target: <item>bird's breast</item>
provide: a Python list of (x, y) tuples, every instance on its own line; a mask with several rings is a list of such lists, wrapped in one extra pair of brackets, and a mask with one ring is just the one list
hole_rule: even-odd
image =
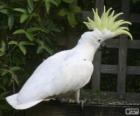
[(90, 79), (93, 72), (93, 66), (92, 62), (89, 61), (85, 59), (78, 60), (72, 59), (74, 60), (68, 61), (65, 65), (65, 67), (63, 71), (64, 72), (66, 73), (63, 73), (65, 77), (66, 81), (64, 82), (68, 82), (66, 88), (74, 90), (76, 90), (80, 88), (81, 88), (88, 83)]

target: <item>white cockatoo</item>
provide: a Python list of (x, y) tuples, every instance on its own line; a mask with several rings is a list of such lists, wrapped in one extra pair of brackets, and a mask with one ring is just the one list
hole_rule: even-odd
[[(94, 69), (93, 66), (92, 62), (96, 51), (99, 47), (101, 43), (107, 39), (112, 38), (121, 34), (125, 34), (132, 38), (131, 34), (128, 31), (128, 27), (125, 27), (124, 24), (131, 24), (130, 22), (122, 20), (117, 20), (117, 18), (123, 13), (119, 13), (115, 15), (114, 14), (114, 10), (111, 9), (107, 10), (104, 7), (104, 11), (101, 17), (99, 16), (98, 11), (93, 10), (94, 15), (93, 19), (88, 18), (88, 22), (84, 22), (90, 31), (83, 33), (80, 39), (75, 47), (69, 50), (65, 50), (57, 53), (49, 57), (39, 65), (30, 77), (23, 86), (19, 92), (13, 95), (6, 97), (7, 102), (14, 108), (17, 109), (26, 109), (31, 107), (43, 101), (44, 99), (63, 94), (72, 91), (77, 91), (77, 95), (79, 96), (79, 89), (86, 85), (89, 82)], [(79, 100), (77, 97), (77, 102), (79, 102)]]

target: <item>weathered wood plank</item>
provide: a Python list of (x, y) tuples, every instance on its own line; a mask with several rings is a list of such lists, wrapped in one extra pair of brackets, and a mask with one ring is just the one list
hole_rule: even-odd
[[(117, 74), (118, 68), (118, 66), (116, 65), (101, 65), (101, 73), (113, 74)], [(128, 66), (127, 69), (126, 74), (131, 75), (140, 75), (140, 66)]]
[(140, 40), (128, 40), (128, 48), (136, 49), (140, 49)]
[(130, 16), (130, 18), (129, 18), (131, 22), (140, 23), (140, 14), (136, 14), (132, 13)]
[(123, 105), (127, 105), (132, 104), (130, 105), (134, 104), (132, 105), (136, 104), (135, 105), (137, 104), (140, 105), (140, 93), (129, 92), (125, 93), (125, 97), (123, 100), (122, 97), (118, 95), (118, 93), (114, 91), (115, 92), (105, 91), (100, 91), (100, 93), (98, 92), (99, 93), (95, 92), (91, 92), (93, 91), (89, 89), (84, 89), (86, 90), (82, 90), (81, 93), (81, 98), (83, 99), (87, 99), (87, 104), (102, 104), (106, 105), (110, 104)]
[(101, 73), (113, 74), (117, 74), (117, 73), (118, 69), (117, 71), (118, 66), (114, 65), (101, 65)]
[(109, 48), (119, 48), (119, 39), (118, 38), (116, 39), (112, 39), (105, 41), (105, 46)]
[(99, 52), (96, 52), (94, 60), (94, 71), (91, 82), (92, 82), (92, 85), (91, 86), (93, 91), (97, 91), (100, 90), (100, 73), (101, 59), (101, 51), (97, 51)]
[(118, 59), (119, 63), (118, 68), (118, 73), (117, 86), (117, 90), (118, 94), (122, 95), (125, 94), (125, 88), (126, 74), (127, 60), (127, 39), (126, 38), (122, 38), (122, 36), (120, 40), (119, 55), (119, 61)]
[(130, 14), (129, 11), (130, 13), (130, 1), (122, 0), (121, 1), (122, 6), (121, 4), (121, 10), (122, 10), (124, 14), (123, 17), (126, 19), (128, 19)]
[[(97, 91), (100, 90), (100, 73), (101, 59), (101, 51), (97, 51), (95, 55), (94, 62), (94, 72), (92, 78), (92, 82), (91, 80), (92, 84), (91, 86), (93, 91)], [(104, 0), (96, 0), (96, 8), (100, 9), (98, 10), (100, 14), (100, 16), (103, 10), (104, 2)]]
[[(127, 44), (128, 47), (126, 48), (135, 49), (140, 49), (140, 40), (128, 40), (128, 46)], [(113, 39), (110, 40), (105, 42), (106, 46), (109, 48), (119, 48), (119, 39), (117, 39), (111, 40)]]
[[(128, 42), (127, 48), (134, 49), (140, 49), (140, 40), (130, 40), (126, 41)], [(119, 48), (119, 39), (113, 39), (115, 40), (112, 39), (105, 42), (105, 43), (108, 48)], [(122, 37), (122, 39), (123, 39), (123, 38)]]
[[(117, 87), (117, 91), (120, 96), (123, 96), (125, 93), (126, 75), (127, 59), (127, 42), (128, 40), (126, 36), (121, 36), (120, 40), (119, 53), (119, 61), (118, 72)], [(122, 11), (123, 11), (125, 15), (124, 14), (124, 18), (128, 18), (129, 14), (129, 1), (124, 0), (121, 1), (122, 3), (121, 2), (122, 6)]]
[(77, 104), (62, 103), (58, 102), (60, 103), (50, 102), (44, 102), (26, 111), (26, 115), (24, 116), (82, 116), (81, 107)]
[(127, 74), (134, 75), (140, 75), (140, 66), (128, 66), (127, 73)]
[(95, 7), (98, 8), (99, 15), (101, 15), (103, 11), (104, 7), (104, 0), (96, 0), (96, 2)]
[(87, 20), (87, 17), (91, 16), (93, 14), (89, 11), (82, 11), (82, 15), (81, 13), (82, 17), (81, 16), (82, 19), (80, 20)]

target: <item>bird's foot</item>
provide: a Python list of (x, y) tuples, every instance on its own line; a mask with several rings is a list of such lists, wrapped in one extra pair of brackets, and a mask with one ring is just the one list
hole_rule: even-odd
[(86, 104), (86, 100), (76, 100), (68, 98), (62, 98), (58, 100), (62, 103), (66, 103), (79, 104), (82, 110), (84, 107), (85, 102)]
[(85, 102), (86, 104), (86, 100), (80, 100), (76, 103), (80, 104), (82, 110), (84, 107)]
[(73, 103), (77, 102), (73, 99), (66, 98), (62, 98), (58, 100), (60, 100), (60, 102), (65, 103)]

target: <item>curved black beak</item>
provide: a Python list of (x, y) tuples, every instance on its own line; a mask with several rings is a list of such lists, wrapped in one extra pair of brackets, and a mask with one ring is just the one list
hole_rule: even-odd
[(106, 42), (102, 42), (100, 46), (99, 50), (106, 49), (107, 47), (105, 43)]

